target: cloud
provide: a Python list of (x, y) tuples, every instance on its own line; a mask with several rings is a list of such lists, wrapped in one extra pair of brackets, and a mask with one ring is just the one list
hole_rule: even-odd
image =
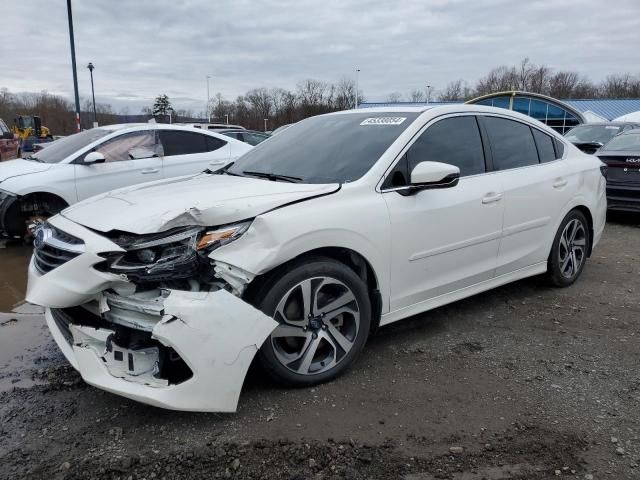
[[(300, 1), (196, 0), (176, 2), (171, 0), (104, 1), (74, 0), (73, 7), (79, 86), (82, 97), (91, 95), (87, 62), (96, 64), (94, 74), (97, 100), (134, 110), (151, 103), (154, 96), (163, 92), (175, 99), (176, 107), (201, 109), (206, 99), (206, 75), (211, 75), (211, 91), (230, 99), (257, 86), (295, 88), (296, 83), (308, 77), (334, 82), (344, 76), (354, 76), (355, 68), (361, 68), (360, 85), (369, 99), (383, 99), (389, 93), (434, 85), (437, 90), (458, 77), (473, 83), (495, 65), (516, 63), (525, 56), (558, 69), (574, 69), (596, 81), (613, 72), (637, 72), (636, 38), (640, 25), (640, 1), (618, 0), (614, 6), (598, 0), (486, 0), (478, 3), (460, 0), (404, 0), (400, 2), (373, 0), (348, 0)], [(3, 27), (0, 31), (0, 58), (4, 59), (0, 75), (0, 86), (15, 91), (49, 91), (73, 98), (66, 3), (46, 0), (13, 3), (11, 9), (3, 11)]]

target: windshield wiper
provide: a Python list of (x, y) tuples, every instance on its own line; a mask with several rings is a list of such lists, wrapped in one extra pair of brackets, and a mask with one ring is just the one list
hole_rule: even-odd
[(303, 179), (299, 177), (271, 173), (267, 172), (263, 172), (244, 170), (242, 173), (246, 175), (269, 179), (270, 180), (275, 181), (279, 180), (294, 183), (298, 183), (303, 181)]
[(33, 155), (30, 156), (25, 158), (28, 160), (36, 161), (40, 163), (43, 163), (43, 161), (38, 158), (33, 156)]

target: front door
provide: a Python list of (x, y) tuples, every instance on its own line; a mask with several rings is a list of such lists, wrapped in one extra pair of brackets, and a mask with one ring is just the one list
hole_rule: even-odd
[(141, 131), (126, 133), (106, 141), (92, 150), (102, 153), (106, 159), (103, 163), (83, 164), (83, 156), (74, 161), (76, 188), (79, 200), (104, 192), (131, 185), (162, 179), (162, 165), (161, 150), (155, 130), (145, 130)]
[[(493, 278), (501, 235), (503, 210), (502, 188), (492, 173), (487, 173), (484, 148), (476, 118), (472, 115), (457, 115), (438, 120), (427, 127), (401, 158), (399, 163), (389, 174), (381, 191), (388, 207), (391, 226), (391, 311), (398, 310)], [(420, 161), (436, 161), (459, 166), (462, 176), (457, 186), (445, 189), (423, 190), (410, 195), (402, 194), (402, 190), (393, 190), (409, 180), (408, 173)]]

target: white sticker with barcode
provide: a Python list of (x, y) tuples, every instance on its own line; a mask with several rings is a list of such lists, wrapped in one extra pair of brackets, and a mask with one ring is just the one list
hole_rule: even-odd
[(372, 117), (366, 119), (362, 121), (360, 125), (399, 125), (403, 123), (406, 119), (406, 117)]

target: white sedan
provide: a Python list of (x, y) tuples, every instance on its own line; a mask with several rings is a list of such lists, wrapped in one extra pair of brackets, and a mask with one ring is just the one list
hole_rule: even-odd
[(94, 195), (121, 187), (200, 172), (206, 169), (219, 169), (251, 149), (249, 145), (213, 132), (196, 130), (190, 127), (161, 124), (120, 124), (100, 127), (59, 139), (27, 158), (0, 163), (0, 233), (13, 237), (23, 236), (30, 221), (47, 217), (57, 213), (67, 206)]
[(235, 411), (246, 372), (254, 357), (275, 380), (286, 385), (309, 386), (335, 378), (353, 363), (373, 329), (504, 284), (544, 273), (552, 284), (563, 288), (575, 282), (604, 230), (606, 206), (604, 169), (599, 159), (581, 152), (544, 124), (515, 112), (484, 106), (455, 105), (438, 107), (353, 110), (318, 116), (296, 123), (218, 172), (102, 195), (66, 209), (38, 231), (30, 267), (27, 300), (46, 307), (47, 323), (62, 352), (88, 383), (123, 396), (172, 410)]

